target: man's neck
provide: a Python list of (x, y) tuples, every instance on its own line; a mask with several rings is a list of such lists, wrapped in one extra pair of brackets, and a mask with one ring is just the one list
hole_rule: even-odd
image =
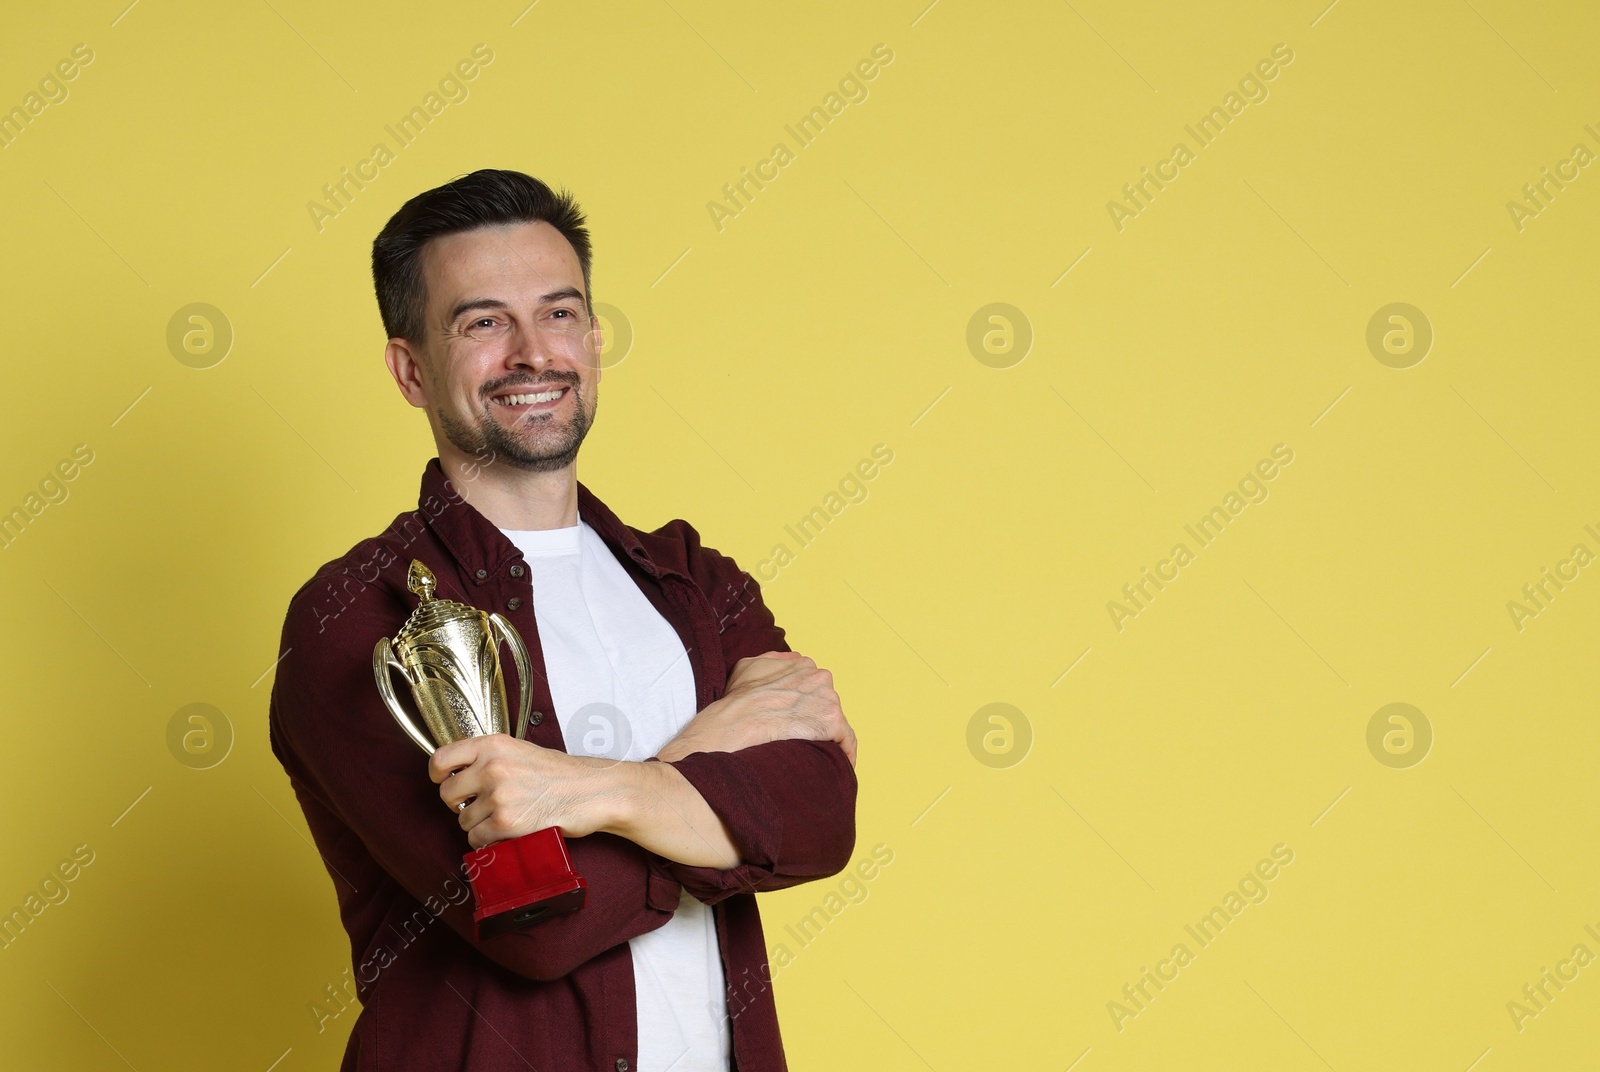
[(446, 473), (455, 487), (468, 502), (498, 528), (510, 530), (532, 530), (564, 528), (578, 524), (576, 463), (554, 472), (533, 472), (515, 468), (502, 461), (485, 465), (464, 458), (453, 462), (441, 457)]

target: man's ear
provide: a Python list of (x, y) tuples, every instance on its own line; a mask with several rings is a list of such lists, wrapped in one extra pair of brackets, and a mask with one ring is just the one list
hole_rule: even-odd
[(405, 399), (414, 407), (427, 408), (429, 403), (421, 357), (415, 351), (409, 341), (396, 337), (388, 341), (384, 356), (386, 365)]

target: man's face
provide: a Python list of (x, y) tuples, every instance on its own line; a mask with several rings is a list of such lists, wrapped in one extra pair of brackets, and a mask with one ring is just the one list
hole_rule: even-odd
[(595, 416), (600, 372), (594, 350), (581, 266), (569, 242), (551, 224), (535, 222), (481, 228), (435, 239), (423, 251), (423, 271), (427, 292), (426, 339), (419, 360), (436, 432), (479, 465), (506, 464), (529, 471), (555, 471), (571, 465)]

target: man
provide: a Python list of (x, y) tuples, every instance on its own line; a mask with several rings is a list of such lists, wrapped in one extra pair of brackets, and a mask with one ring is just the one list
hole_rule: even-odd
[[(519, 172), (482, 170), (411, 199), (375, 239), (373, 269), (389, 370), (406, 401), (426, 412), (439, 453), (424, 470), (419, 507), (321, 569), (290, 601), (270, 711), (271, 746), (286, 770), (337, 892), (361, 1008), (342, 1068), (643, 1072), (785, 1069), (755, 893), (826, 877), (844, 868), (854, 847), (855, 741), (827, 672), (789, 649), (753, 579), (679, 518), (650, 533), (624, 525), (576, 476), (576, 455), (597, 411), (599, 329), (590, 304), (590, 242), (583, 215), (570, 196)], [(383, 708), (370, 669), (375, 641), (395, 634), (416, 604), (405, 579), (412, 558), (437, 574), (438, 595), (506, 615), (528, 644), (534, 709), (526, 740), (499, 734), (453, 742), (427, 759)], [(466, 850), (556, 826), (588, 888), (584, 907), (495, 938), (476, 939), (461, 855)]]

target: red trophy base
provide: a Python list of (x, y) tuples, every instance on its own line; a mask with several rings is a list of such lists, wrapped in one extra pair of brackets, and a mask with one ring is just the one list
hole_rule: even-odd
[(587, 882), (573, 870), (564, 841), (557, 828), (548, 828), (468, 852), (463, 859), (474, 895), (476, 932), (481, 941), (583, 907)]

